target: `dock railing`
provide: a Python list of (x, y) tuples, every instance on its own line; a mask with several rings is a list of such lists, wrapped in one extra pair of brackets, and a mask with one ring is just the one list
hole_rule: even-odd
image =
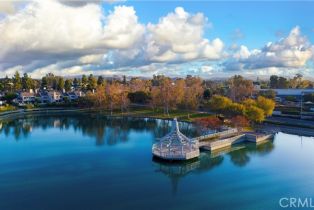
[(222, 138), (228, 136), (233, 135), (238, 133), (238, 129), (237, 128), (234, 128), (230, 129), (220, 132), (210, 134), (197, 137), (196, 137), (191, 140), (196, 141), (200, 141), (206, 139), (208, 139), (216, 137)]

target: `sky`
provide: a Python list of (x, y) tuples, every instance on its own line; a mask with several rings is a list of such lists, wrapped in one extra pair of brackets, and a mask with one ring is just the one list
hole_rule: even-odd
[(28, 1), (0, 0), (0, 77), (11, 76), (17, 71), (21, 73), (27, 73), (34, 78), (40, 78), (48, 73), (69, 77), (85, 74), (103, 75), (107, 76), (120, 75), (150, 77), (155, 74), (161, 74), (173, 77), (184, 77), (189, 74), (209, 78), (216, 78), (227, 77), (237, 74), (252, 78), (263, 77), (268, 77), (273, 74), (292, 77), (297, 73), (301, 73), (306, 77), (314, 77), (314, 23), (312, 18), (314, 13), (314, 1), (235, 1), (214, 1), (210, 0), (192, 1), (184, 1), (122, 0), (92, 0), (88, 1), (58, 0), (34, 0)]

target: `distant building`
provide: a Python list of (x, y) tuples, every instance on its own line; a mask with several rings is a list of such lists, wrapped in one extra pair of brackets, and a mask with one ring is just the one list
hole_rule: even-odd
[(34, 103), (36, 101), (36, 97), (34, 93), (31, 91), (29, 92), (20, 92), (18, 98), (18, 102), (25, 104)]
[(63, 101), (63, 97), (61, 92), (55, 91), (49, 91), (48, 94), (49, 102), (52, 103), (57, 102), (61, 102)]
[(260, 89), (259, 92), (267, 91), (271, 90), (275, 92), (276, 96), (276, 101), (285, 101), (287, 97), (295, 97), (296, 101), (301, 101), (302, 95), (314, 93), (314, 89)]
[(72, 92), (64, 93), (63, 96), (65, 98), (67, 98), (71, 101), (76, 100), (81, 97), (85, 96), (85, 94), (81, 91), (74, 91)]
[(261, 86), (260, 82), (253, 82), (253, 86), (255, 91), (257, 91), (261, 90)]

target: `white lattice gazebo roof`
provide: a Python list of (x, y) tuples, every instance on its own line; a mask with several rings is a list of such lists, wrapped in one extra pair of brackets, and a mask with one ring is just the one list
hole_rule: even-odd
[(199, 149), (197, 141), (193, 141), (180, 132), (177, 119), (175, 117), (172, 123), (172, 127), (171, 132), (162, 138), (155, 144), (154, 144), (152, 149), (153, 155), (163, 159), (174, 160), (186, 160), (194, 158), (199, 156)]

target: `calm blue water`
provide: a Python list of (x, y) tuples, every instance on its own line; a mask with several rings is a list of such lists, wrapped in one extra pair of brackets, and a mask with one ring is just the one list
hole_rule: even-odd
[[(3, 122), (0, 127), (0, 209), (28, 209), (35, 210), (54, 209), (167, 209), (249, 209), (280, 209), (278, 202), (281, 197), (314, 197), (314, 139), (310, 137), (303, 137), (281, 133), (277, 134), (273, 141), (258, 146), (252, 145), (239, 145), (233, 148), (229, 153), (213, 154), (203, 152), (199, 160), (182, 164), (169, 164), (153, 160), (151, 154), (151, 146), (155, 138), (163, 136), (171, 127), (168, 121), (129, 118), (116, 118), (112, 119), (95, 115), (85, 115), (80, 115), (27, 117)], [(189, 136), (194, 136), (198, 134), (190, 124), (181, 124), (182, 131)]]

